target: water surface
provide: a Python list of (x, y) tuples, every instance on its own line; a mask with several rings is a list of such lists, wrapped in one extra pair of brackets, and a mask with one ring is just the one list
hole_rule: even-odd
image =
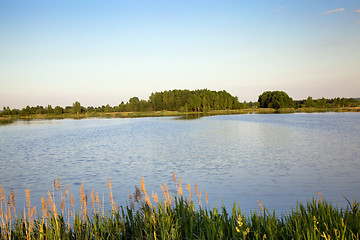
[(87, 194), (93, 189), (108, 202), (107, 178), (111, 179), (115, 198), (119, 205), (126, 203), (128, 193), (134, 191), (134, 184), (139, 185), (141, 179), (144, 175), (148, 194), (153, 190), (161, 194), (161, 182), (167, 183), (171, 191), (175, 194), (175, 187), (172, 180), (172, 172), (181, 177), (184, 185), (190, 182), (193, 190), (195, 180), (205, 196), (206, 189), (209, 197), (209, 207), (225, 204), (229, 209), (235, 201), (247, 212), (257, 209), (257, 199), (270, 209), (275, 208), (279, 213), (288, 211), (299, 201), (306, 202), (321, 192), (326, 199), (345, 205), (344, 196), (351, 199), (360, 197), (360, 113), (300, 113), (298, 114), (268, 114), (212, 116), (189, 120), (184, 120), (174, 117), (123, 119), (102, 119), (18, 121), (13, 124), (0, 126), (0, 181), (7, 193), (14, 188), (17, 207), (21, 209), (25, 206), (24, 191), (29, 186), (33, 203), (39, 202), (40, 197), (52, 189), (53, 179), (60, 178), (63, 185), (69, 184), (71, 192), (78, 196), (80, 186), (83, 180)]

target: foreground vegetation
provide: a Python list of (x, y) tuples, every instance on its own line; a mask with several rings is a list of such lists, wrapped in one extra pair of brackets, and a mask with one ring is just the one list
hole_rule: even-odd
[[(83, 184), (80, 189), (80, 209), (76, 210), (76, 206), (73, 195), (69, 193), (69, 187), (62, 188), (60, 180), (54, 180), (54, 187), (52, 193), (48, 191), (47, 198), (41, 198), (41, 214), (37, 215), (37, 209), (31, 205), (30, 190), (26, 189), (26, 207), (20, 215), (16, 214), (14, 192), (11, 191), (7, 201), (3, 190), (0, 185), (0, 236), (4, 239), (266, 239), (359, 239), (360, 223), (359, 202), (350, 203), (344, 210), (321, 199), (310, 201), (304, 205), (300, 203), (289, 213), (276, 218), (275, 211), (271, 213), (259, 203), (259, 210), (246, 215), (235, 204), (230, 211), (224, 207), (208, 209), (207, 193), (204, 194), (206, 206), (202, 205), (203, 194), (198, 189), (196, 182), (192, 191), (190, 184), (185, 185), (186, 193), (183, 193), (181, 177), (177, 179), (173, 173), (173, 177), (177, 190), (177, 196), (172, 196), (165, 184), (161, 185), (163, 193), (163, 201), (159, 200), (157, 193), (152, 192), (152, 202), (146, 190), (143, 177), (139, 188), (136, 185), (134, 194), (129, 195), (129, 206), (118, 206), (114, 200), (110, 178), (108, 182), (109, 192), (109, 199), (112, 209), (110, 213), (104, 214), (104, 202), (100, 201), (97, 193), (91, 192), (89, 201)], [(55, 197), (59, 195), (59, 206), (55, 204)]]

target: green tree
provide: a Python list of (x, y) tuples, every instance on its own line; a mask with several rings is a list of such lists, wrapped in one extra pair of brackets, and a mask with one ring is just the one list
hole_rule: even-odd
[(134, 97), (130, 98), (127, 104), (127, 111), (134, 112), (140, 111), (139, 110), (139, 106), (140, 108), (139, 103), (140, 101), (138, 97)]
[(50, 114), (54, 113), (54, 110), (51, 105), (48, 105), (45, 110), (46, 110), (46, 113)]
[(307, 107), (316, 107), (316, 104), (312, 98), (312, 97), (309, 96), (307, 99), (306, 101), (305, 99), (304, 106)]
[(317, 100), (317, 106), (320, 108), (325, 108), (326, 104), (326, 100), (323, 96), (323, 98)]
[(288, 94), (283, 91), (267, 91), (265, 92), (259, 96), (258, 101), (260, 105), (261, 108), (272, 108), (276, 109), (285, 108), (292, 108), (294, 107), (294, 103), (292, 99), (288, 95)]
[(72, 113), (80, 114), (82, 110), (82, 106), (81, 106), (80, 102), (76, 101), (77, 102), (73, 103), (71, 111), (72, 111)]
[(54, 112), (56, 115), (60, 115), (63, 114), (64, 110), (62, 107), (58, 106), (56, 106), (54, 110)]
[(9, 106), (7, 107), (3, 107), (2, 115), (10, 115), (11, 114), (11, 110)]

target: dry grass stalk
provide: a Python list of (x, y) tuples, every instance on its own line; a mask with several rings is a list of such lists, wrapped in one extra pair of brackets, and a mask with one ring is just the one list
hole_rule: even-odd
[(144, 177), (142, 177), (141, 184), (141, 190), (144, 195), (144, 199), (146, 203), (150, 206), (151, 206), (150, 198), (149, 197), (147, 193), (145, 188), (145, 184)]
[(155, 203), (159, 203), (159, 199), (157, 193), (154, 193), (152, 190), (152, 196)]
[(165, 205), (172, 205), (172, 197), (169, 193), (167, 186), (164, 182), (162, 186), (161, 184), (162, 191), (163, 193), (164, 201)]
[(5, 199), (6, 197), (4, 189), (0, 183), (0, 200), (1, 206), (2, 208), (2, 203)]
[(189, 191), (189, 202), (193, 201), (192, 200), (192, 195), (190, 182), (187, 186), (187, 190)]
[(57, 209), (55, 203), (55, 201), (53, 199), (51, 193), (50, 195), (50, 191), (48, 191), (48, 197), (47, 201), (48, 199), (48, 203), (52, 208), (52, 212), (53, 210), (54, 215), (57, 215)]
[(75, 200), (72, 193), (70, 195), (71, 203), (72, 208), (73, 206), (73, 211), (69, 210), (68, 213), (68, 219), (70, 219), (69, 215), (71, 215), (72, 218), (76, 217), (74, 215), (76, 211), (75, 210)]
[(199, 192), (198, 187), (196, 182), (195, 181), (195, 186), (196, 196), (199, 196)]
[(318, 194), (319, 195), (319, 199), (318, 202), (321, 203), (322, 201), (322, 195), (320, 191)]
[(53, 215), (55, 219), (56, 224), (56, 228), (59, 229), (58, 214), (55, 202), (52, 196), (51, 195), (50, 191), (48, 191), (48, 202), (49, 204), (52, 208)]
[(109, 179), (108, 177), (108, 181), (107, 185), (110, 191), (109, 192), (109, 196), (110, 202), (112, 206), (112, 210), (116, 212), (118, 211), (118, 207), (113, 198), (112, 189), (110, 177)]
[[(1, 184), (0, 185), (0, 212), (1, 226), (0, 224), (1, 229), (5, 229), (5, 226), (6, 224), (4, 220), (5, 216), (4, 215), (3, 207), (3, 203), (6, 198), (5, 192)], [(5, 232), (1, 232), (4, 239), (5, 237)]]
[(258, 201), (258, 206), (262, 212), (263, 208), (264, 209), (262, 202), (259, 200)]
[(138, 203), (140, 202), (142, 198), (142, 194), (140, 189), (136, 184), (135, 187), (135, 192), (133, 193), (134, 201), (134, 202)]
[(42, 209), (42, 213), (43, 219), (47, 219), (49, 217), (48, 206), (48, 201), (45, 201), (45, 197), (43, 194), (43, 197), (41, 199)]
[(9, 200), (10, 205), (12, 208), (14, 212), (15, 219), (17, 220), (17, 215), (15, 205), (15, 196), (13, 188), (10, 193), (10, 200), (9, 198), (10, 202)]
[(84, 185), (84, 181), (82, 181), (82, 184), (80, 188), (81, 200), (81, 209), (83, 216), (84, 222), (86, 219), (88, 214), (87, 207), (87, 195), (85, 194)]
[(95, 215), (96, 211), (95, 206), (95, 202), (96, 202), (94, 193), (94, 189), (93, 187), (91, 194), (91, 201), (92, 199), (90, 206), (91, 206), (93, 210), (93, 214)]
[(177, 182), (176, 177), (174, 171), (172, 174), (174, 182), (175, 182), (176, 185)]
[(205, 201), (206, 199), (206, 203), (208, 206), (208, 194), (206, 190)]
[(131, 207), (134, 211), (135, 209), (134, 202), (133, 202), (131, 193), (130, 192), (129, 190), (128, 192), (128, 199), (129, 197), (130, 209)]
[(199, 197), (199, 206), (201, 206), (201, 199), (202, 191), (201, 191), (198, 197)]
[(57, 190), (61, 190), (61, 182), (59, 178), (57, 178)]
[(96, 202), (98, 207), (97, 210), (97, 214), (99, 214), (100, 213), (101, 203), (99, 199), (99, 196), (97, 192), (96, 191), (96, 195), (95, 202)]
[(182, 182), (181, 177), (180, 175), (178, 182), (178, 186), (177, 191), (179, 196), (183, 196), (182, 186)]
[(75, 209), (75, 200), (73, 196), (73, 194), (71, 194), (70, 198), (71, 196), (71, 204)]
[(35, 208), (31, 208), (31, 199), (29, 187), (27, 187), (26, 191), (25, 189), (26, 197), (26, 203), (28, 210), (27, 216), (26, 217), (26, 212), (24, 208), (24, 219), (28, 219), (28, 221), (26, 221), (25, 220), (26, 230), (27, 239), (31, 239), (32, 231), (34, 224), (33, 216), (36, 215), (36, 206), (33, 207)]
[(28, 215), (30, 218), (31, 214), (31, 199), (29, 187), (27, 187), (26, 191), (25, 189), (26, 197), (26, 203), (28, 210)]
[(111, 182), (110, 178), (108, 178), (108, 182), (107, 185), (110, 190), (112, 189)]
[(93, 214), (95, 215), (99, 213), (100, 209), (100, 205), (101, 205), (97, 191), (95, 196), (94, 191), (94, 189), (92, 189), (91, 196), (92, 201), (90, 205), (91, 206), (93, 210)]

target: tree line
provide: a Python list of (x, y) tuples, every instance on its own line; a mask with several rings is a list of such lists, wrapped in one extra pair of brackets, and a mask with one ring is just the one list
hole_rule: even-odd
[(162, 111), (166, 110), (170, 111), (191, 112), (204, 112), (214, 110), (219, 110), (238, 109), (252, 107), (255, 105), (251, 102), (247, 103), (240, 103), (238, 98), (225, 91), (213, 91), (206, 89), (200, 90), (172, 90), (152, 93), (147, 101), (145, 100), (141, 100), (137, 97), (130, 98), (126, 104), (122, 101), (119, 105), (111, 106), (109, 104), (98, 107), (88, 106), (89, 107), (84, 107), (77, 101), (70, 106), (62, 107), (57, 105), (54, 109), (51, 105), (45, 107), (41, 106), (32, 107), (28, 106), (20, 110), (18, 109), (11, 109), (8, 107), (4, 107), (2, 112), (0, 112), (0, 116), (11, 115), (28, 116), (34, 114), (53, 114), (58, 115), (66, 113), (75, 114), (98, 112), (137, 112), (158, 111)]
[(44, 107), (40, 106), (33, 107), (27, 106), (21, 109), (11, 109), (5, 106), (0, 113), (0, 116), (12, 115), (15, 116), (29, 116), (35, 114), (48, 114), (59, 115), (68, 113), (71, 114), (76, 114), (97, 112), (101, 113), (114, 112), (141, 112), (162, 111), (166, 110), (170, 111), (189, 112), (205, 112), (215, 110), (248, 109), (251, 108), (272, 108), (276, 109), (285, 108), (332, 108), (355, 107), (360, 106), (360, 99), (348, 98), (341, 98), (327, 99), (323, 98), (314, 100), (310, 95), (307, 99), (301, 100), (294, 100), (286, 93), (282, 91), (266, 91), (260, 95), (257, 102), (239, 102), (238, 97), (232, 95), (224, 90), (222, 91), (213, 91), (206, 89), (200, 90), (173, 90), (151, 93), (148, 100), (141, 100), (137, 97), (130, 98), (127, 103), (122, 102), (116, 106), (105, 105), (98, 107), (89, 106), (87, 107), (81, 106), (80, 102), (77, 101), (70, 106), (63, 107), (59, 106), (53, 107), (50, 105)]
[(319, 109), (334, 108), (356, 107), (360, 106), (360, 99), (348, 98), (339, 98), (327, 99), (323, 98), (314, 100), (310, 95), (307, 99), (301, 100), (294, 100), (286, 93), (282, 91), (267, 91), (260, 95), (258, 100), (260, 108), (272, 108), (276, 109), (285, 108), (296, 108), (294, 109), (303, 108), (321, 108)]

